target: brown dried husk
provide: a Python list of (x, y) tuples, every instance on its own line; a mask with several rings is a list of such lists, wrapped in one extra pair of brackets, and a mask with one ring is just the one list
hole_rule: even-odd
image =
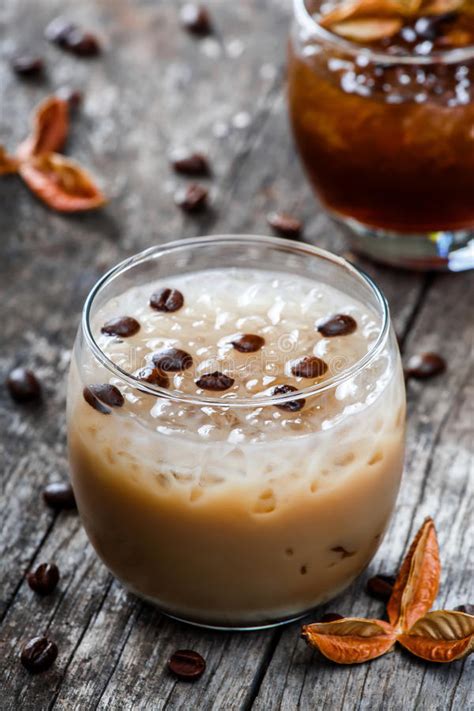
[(315, 623), (303, 626), (302, 631), (302, 636), (309, 644), (317, 649), (327, 658), (340, 664), (352, 664), (365, 662), (383, 655), (394, 645), (396, 638), (395, 632), (389, 624), (381, 620), (357, 618), (346, 618), (328, 623)]
[(36, 108), (33, 118), (33, 128), (29, 137), (19, 145), (17, 155), (20, 160), (27, 160), (33, 156), (39, 156), (48, 153), (55, 153), (61, 150), (65, 143), (69, 129), (69, 110), (68, 103), (56, 96), (51, 96), (46, 99)]
[(105, 202), (105, 197), (96, 185), (90, 175), (79, 165), (70, 159), (55, 153), (48, 153), (21, 164), (19, 171), (22, 178), (32, 191), (44, 202), (50, 207), (61, 212), (73, 212), (89, 210), (102, 206)]
[(4, 175), (9, 174), (16, 173), (18, 169), (18, 162), (15, 158), (11, 156), (5, 151), (4, 147), (0, 145), (0, 175)]
[(404, 647), (417, 656), (429, 661), (447, 663), (465, 657), (474, 651), (474, 616), (455, 611), (440, 610), (428, 613), (418, 620), (408, 632), (399, 636), (397, 641)]
[(438, 592), (440, 573), (439, 549), (434, 524), (431, 518), (427, 518), (418, 532), (403, 562), (398, 575), (390, 598), (387, 604), (387, 611), (390, 622), (394, 627), (403, 632), (409, 630), (417, 620), (430, 610)]
[(360, 41), (372, 42), (395, 35), (401, 28), (404, 20), (423, 15), (435, 15), (460, 10), (469, 10), (469, 4), (473, 0), (345, 0), (337, 5), (318, 20), (320, 25), (345, 38)]

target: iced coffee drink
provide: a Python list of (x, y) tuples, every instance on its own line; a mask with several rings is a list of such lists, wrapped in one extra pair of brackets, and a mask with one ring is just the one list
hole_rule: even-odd
[(68, 399), (69, 445), (73, 484), (82, 520), (93, 546), (108, 568), (132, 591), (156, 603), (166, 613), (191, 622), (218, 627), (254, 628), (293, 619), (340, 592), (363, 570), (379, 546), (395, 503), (403, 466), (405, 395), (398, 351), (383, 298), (373, 284), (343, 260), (306, 245), (257, 237), (214, 237), (178, 242), (151, 250), (115, 268), (94, 289), (87, 302), (71, 365)]

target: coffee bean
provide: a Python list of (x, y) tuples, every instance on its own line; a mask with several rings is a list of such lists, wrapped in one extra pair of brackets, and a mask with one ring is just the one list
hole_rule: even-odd
[(291, 238), (297, 238), (300, 236), (302, 228), (302, 222), (298, 219), (286, 213), (272, 212), (267, 215), (267, 222), (275, 232), (283, 236)]
[(23, 646), (20, 657), (22, 665), (31, 673), (37, 673), (45, 671), (50, 668), (56, 659), (58, 654), (57, 646), (53, 641), (49, 640), (45, 637), (38, 636), (31, 639)]
[(208, 193), (207, 189), (197, 184), (192, 184), (185, 188), (180, 188), (176, 191), (174, 199), (176, 205), (186, 212), (193, 213), (201, 211), (207, 205)]
[(65, 86), (60, 88), (56, 93), (59, 98), (67, 102), (71, 110), (77, 110), (82, 103), (83, 99), (83, 95), (81, 91), (73, 89), (70, 87)]
[(31, 370), (19, 367), (12, 370), (7, 377), (6, 383), (11, 397), (14, 401), (22, 403), (36, 401), (41, 398), (41, 387), (39, 381)]
[[(301, 399), (293, 401), (289, 401), (274, 405), (278, 408), (285, 411), (294, 412), (298, 412), (304, 407), (305, 403), (305, 399)], [(273, 389), (272, 394), (274, 396), (282, 395), (291, 392), (298, 392), (298, 389), (296, 387), (286, 384), (281, 385), (277, 386)]]
[(381, 574), (373, 577), (368, 580), (366, 586), (366, 592), (372, 597), (387, 603), (391, 595), (395, 581), (395, 577)]
[(112, 407), (122, 407), (124, 403), (124, 397), (118, 388), (113, 385), (104, 383), (106, 384), (94, 384), (89, 386), (89, 389), (92, 393), (97, 398), (102, 402)]
[(191, 368), (193, 364), (192, 356), (183, 350), (170, 347), (161, 350), (153, 354), (152, 358), (153, 362), (158, 369), (165, 372), (180, 372)]
[(214, 371), (213, 373), (203, 374), (196, 382), (197, 387), (205, 390), (214, 391), (224, 391), (229, 389), (234, 384), (235, 380), (229, 376), (218, 371)]
[(308, 378), (316, 378), (325, 374), (328, 369), (328, 365), (321, 359), (315, 356), (304, 356), (291, 366), (291, 372), (295, 377)]
[(73, 490), (69, 483), (61, 482), (53, 482), (55, 483), (48, 484), (43, 491), (43, 498), (46, 504), (51, 508), (55, 510), (72, 509), (76, 509), (76, 502)]
[(198, 653), (192, 650), (178, 650), (172, 655), (168, 661), (168, 669), (178, 678), (185, 681), (194, 681), (201, 677), (206, 667), (206, 663), (203, 657)]
[(101, 46), (97, 37), (90, 32), (85, 31), (80, 28), (74, 28), (66, 35), (64, 45), (67, 50), (80, 57), (91, 57), (99, 55), (101, 52)]
[(457, 611), (470, 615), (474, 615), (474, 604), (472, 604), (466, 603), (468, 604), (463, 604), (458, 606), (453, 609)]
[(170, 382), (168, 376), (164, 373), (150, 365), (151, 366), (146, 366), (138, 371), (135, 376), (140, 380), (160, 387), (165, 388), (169, 387)]
[(67, 39), (69, 35), (78, 29), (78, 26), (63, 17), (57, 17), (48, 24), (45, 30), (45, 36), (47, 40), (65, 48), (67, 43)]
[(261, 349), (265, 343), (265, 339), (259, 335), (251, 334), (241, 334), (230, 342), (234, 348), (238, 351), (242, 353), (250, 353), (255, 352)]
[(436, 41), (444, 33), (445, 29), (443, 25), (454, 21), (457, 17), (458, 13), (452, 11), (436, 15), (432, 15), (418, 18), (415, 23), (414, 27), (415, 31), (419, 38), (432, 42)]
[(337, 314), (327, 319), (322, 321), (317, 324), (317, 330), (325, 337), (343, 336), (352, 334), (357, 328), (357, 322), (351, 316), (342, 314)]
[(163, 288), (156, 292), (154, 292), (150, 298), (150, 306), (156, 310), (166, 312), (174, 312), (182, 308), (184, 301), (183, 295), (179, 290), (167, 288)]
[(444, 372), (447, 366), (445, 360), (438, 354), (431, 352), (425, 352), (413, 356), (409, 361), (405, 373), (408, 378), (423, 379), (428, 379)]
[(181, 23), (184, 29), (194, 34), (203, 36), (212, 33), (212, 26), (209, 13), (205, 7), (191, 3), (187, 3), (181, 8), (180, 15)]
[(104, 334), (122, 337), (129, 337), (135, 335), (140, 329), (140, 325), (138, 321), (132, 317), (126, 316), (120, 316), (122, 317), (117, 317), (108, 321), (102, 326), (101, 331)]
[(111, 413), (110, 408), (103, 404), (96, 395), (92, 392), (91, 388), (87, 387), (83, 387), (83, 396), (86, 402), (93, 408), (102, 414), (107, 415)]
[(202, 153), (196, 152), (188, 152), (184, 150), (176, 150), (171, 153), (169, 160), (171, 165), (176, 172), (181, 174), (193, 176), (207, 176), (210, 172), (208, 160)]
[(42, 74), (44, 70), (44, 61), (39, 57), (25, 54), (14, 57), (11, 62), (12, 69), (18, 76), (27, 77), (36, 77)]
[(437, 39), (438, 33), (436, 23), (432, 22), (431, 17), (420, 17), (415, 23), (414, 29), (419, 38), (424, 40), (433, 41)]
[(28, 573), (26, 577), (28, 584), (32, 590), (42, 595), (47, 595), (53, 592), (59, 581), (59, 568), (53, 563), (42, 563), (33, 571)]
[(337, 613), (329, 612), (327, 613), (326, 613), (320, 618), (319, 622), (322, 623), (327, 623), (343, 619), (345, 617)]

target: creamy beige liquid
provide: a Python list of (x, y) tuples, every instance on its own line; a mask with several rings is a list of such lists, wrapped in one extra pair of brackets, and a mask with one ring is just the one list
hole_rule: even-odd
[[(356, 364), (373, 347), (380, 330), (379, 316), (340, 291), (305, 278), (259, 270), (227, 269), (169, 277), (165, 283), (139, 285), (105, 304), (93, 318), (93, 330), (101, 349), (121, 368), (132, 373), (150, 361), (153, 353), (166, 346), (180, 348), (193, 356), (193, 368), (171, 375), (169, 390), (219, 399), (227, 407), (211, 404), (197, 405), (145, 393), (114, 377), (87, 352), (76, 345), (68, 396), (69, 442), (73, 482), (82, 519), (95, 549), (114, 574), (133, 590), (155, 601), (167, 612), (193, 621), (224, 626), (252, 626), (298, 615), (339, 592), (364, 568), (377, 549), (394, 505), (402, 470), (405, 404), (403, 380), (396, 345), (386, 344), (368, 366), (332, 389), (306, 398), (305, 407), (294, 413), (263, 403), (274, 387), (284, 383), (303, 389), (327, 380)], [(125, 405), (104, 416), (82, 398), (84, 385), (114, 383), (124, 395)], [(336, 313), (351, 315), (357, 322), (357, 331), (349, 335), (325, 338), (315, 329), (320, 320)], [(173, 313), (157, 312), (149, 306), (149, 296), (161, 285), (181, 290), (185, 306)], [(123, 339), (99, 333), (103, 323), (115, 316), (132, 316), (141, 323), (137, 335)], [(291, 374), (291, 364), (305, 355), (317, 355), (328, 364), (328, 371), (320, 378), (298, 378)], [(223, 392), (210, 392), (197, 388), (195, 379), (216, 369), (235, 378), (234, 386)], [(263, 336), (265, 344), (258, 353), (238, 353), (229, 342), (240, 332)], [(254, 400), (252, 407), (233, 407), (234, 398)]]

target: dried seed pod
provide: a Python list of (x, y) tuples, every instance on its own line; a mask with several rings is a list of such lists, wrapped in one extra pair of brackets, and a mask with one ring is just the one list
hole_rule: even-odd
[(315, 623), (303, 626), (302, 631), (302, 637), (312, 646), (319, 650), (325, 657), (340, 664), (347, 664), (362, 663), (383, 655), (393, 646), (396, 640), (396, 633), (388, 623), (380, 620), (357, 618), (343, 618), (343, 619), (325, 623)]
[(36, 157), (31, 161), (21, 164), (19, 171), (20, 175), (31, 190), (45, 203), (50, 207), (60, 212), (73, 212), (84, 211), (100, 207), (105, 203), (105, 197), (96, 185), (90, 175), (80, 166), (70, 159), (55, 153), (46, 153)]
[(440, 571), (439, 549), (434, 524), (432, 518), (427, 518), (418, 532), (403, 562), (394, 585), (392, 594), (387, 605), (387, 612), (391, 624), (403, 631), (409, 630), (416, 621), (430, 609), (436, 597), (439, 585)]
[(429, 661), (438, 662), (450, 662), (468, 655), (474, 651), (474, 616), (459, 612), (443, 610), (429, 612), (417, 621), (408, 632), (399, 636), (398, 641), (401, 645), (417, 656)]
[(66, 140), (69, 128), (69, 117), (68, 102), (56, 96), (51, 96), (41, 102), (35, 110), (33, 117), (33, 127), (31, 133), (27, 139), (20, 144), (17, 151), (17, 155), (21, 160), (25, 160), (33, 156), (39, 156), (46, 153), (57, 152), (61, 151)]

